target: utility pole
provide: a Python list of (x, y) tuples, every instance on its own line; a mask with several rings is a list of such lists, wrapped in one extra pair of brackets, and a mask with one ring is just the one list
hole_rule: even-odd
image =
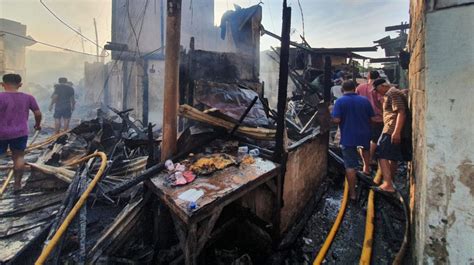
[(140, 69), (139, 70), (141, 76), (142, 86), (142, 95), (143, 99), (142, 106), (142, 121), (144, 125), (147, 125), (149, 121), (149, 89), (148, 68), (148, 59), (146, 58), (140, 58), (138, 64)]
[(167, 0), (166, 38), (165, 53), (165, 81), (164, 94), (163, 117), (163, 135), (161, 159), (164, 160), (177, 152), (177, 116), (179, 92), (179, 64), (180, 42), (181, 16), (181, 0)]
[(97, 29), (96, 20), (94, 17), (93, 20), (95, 31), (96, 48), (97, 62), (99, 62), (99, 53), (98, 38), (98, 33)]
[[(332, 75), (332, 66), (331, 57), (329, 56), (325, 56), (324, 63), (324, 91), (323, 96), (324, 94), (324, 102), (328, 104), (326, 105), (329, 106), (331, 99)], [(353, 76), (355, 76), (355, 72), (353, 69)]]

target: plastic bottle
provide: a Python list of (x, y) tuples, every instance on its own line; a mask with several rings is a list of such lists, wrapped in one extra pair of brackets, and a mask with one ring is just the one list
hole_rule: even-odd
[(260, 152), (258, 148), (257, 148), (250, 150), (249, 153), (252, 157), (258, 157), (260, 154)]
[(188, 211), (191, 212), (195, 210), (197, 206), (196, 203), (196, 202), (191, 201), (190, 203), (189, 201), (188, 207)]

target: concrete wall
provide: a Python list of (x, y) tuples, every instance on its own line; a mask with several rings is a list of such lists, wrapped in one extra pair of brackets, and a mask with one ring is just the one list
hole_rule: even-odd
[[(94, 94), (94, 97), (85, 97), (88, 98), (94, 98), (94, 104), (98, 104), (102, 101), (106, 104), (121, 110), (127, 108), (133, 108), (134, 110), (131, 114), (138, 119), (142, 120), (142, 99), (143, 92), (141, 84), (141, 79), (138, 74), (137, 65), (133, 62), (128, 62), (127, 67), (123, 68), (123, 62), (119, 61), (113, 61), (107, 64), (106, 71), (104, 77), (104, 81), (98, 81), (95, 72), (90, 73), (86, 72), (86, 79), (96, 83), (97, 89), (92, 89), (92, 93), (100, 93), (102, 90), (102, 94)], [(162, 123), (163, 93), (164, 81), (162, 77), (164, 74), (164, 61), (160, 60), (150, 60), (148, 63), (149, 99), (149, 122), (156, 124), (159, 129)], [(107, 78), (107, 88), (103, 91), (102, 87)], [(124, 92), (124, 80), (128, 89)], [(92, 86), (85, 86), (90, 89)], [(95, 102), (97, 98), (99, 102)], [(124, 69), (126, 72), (124, 76)], [(96, 90), (99, 92), (94, 92)]]
[(474, 144), (474, 112), (472, 91), (474, 87), (474, 19), (474, 1), (418, 1), (412, 0), (410, 7), (411, 22), (412, 26), (409, 41), (411, 56), (409, 75), (413, 120), (414, 158), (412, 170), (412, 193), (415, 199), (411, 201), (414, 223), (413, 253), (417, 264), (474, 264), (474, 258), (474, 163), (474, 153), (471, 148)]
[[(112, 0), (112, 42), (127, 44), (129, 51), (137, 51), (137, 43), (141, 55), (150, 53), (163, 46), (165, 42), (167, 11), (166, 13), (167, 0), (161, 0), (149, 1), (145, 0)], [(220, 38), (220, 29), (214, 26), (214, 0), (201, 0), (197, 1), (187, 0), (183, 0), (181, 10), (181, 45), (187, 49), (189, 46), (191, 36), (195, 38), (195, 48), (213, 51), (229, 51), (226, 49), (227, 43)], [(125, 57), (130, 56), (133, 58), (133, 53), (113, 51), (113, 58), (116, 59), (121, 56)], [(160, 51), (153, 54), (160, 55)]]
[[(2, 58), (0, 59), (1, 63), (0, 74), (11, 73), (15, 73), (20, 74), (23, 78), (26, 74), (25, 61), (25, 47), (29, 46), (33, 44), (32, 42), (9, 34), (2, 34), (2, 51), (0, 55)], [(0, 31), (10, 32), (22, 36), (26, 37), (26, 33), (27, 29), (26, 25), (22, 24), (18, 22), (6, 19), (0, 18)]]

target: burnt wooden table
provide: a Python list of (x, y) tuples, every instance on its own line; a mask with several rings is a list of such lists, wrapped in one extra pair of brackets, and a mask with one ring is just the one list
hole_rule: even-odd
[[(232, 166), (216, 172), (209, 176), (198, 177), (194, 182), (180, 187), (169, 187), (165, 185), (165, 179), (166, 173), (164, 172), (148, 180), (146, 184), (165, 206), (169, 208), (171, 213), (185, 259), (185, 265), (196, 264), (197, 257), (204, 247), (224, 207), (240, 198), (261, 185), (268, 185), (274, 193), (273, 225), (274, 235), (279, 235), (281, 199), (281, 187), (281, 180), (279, 166), (271, 161), (260, 158), (256, 158), (254, 164), (236, 166)], [(178, 198), (180, 194), (190, 189), (202, 190), (205, 194), (196, 202), (197, 206), (192, 212), (188, 210), (189, 203)]]

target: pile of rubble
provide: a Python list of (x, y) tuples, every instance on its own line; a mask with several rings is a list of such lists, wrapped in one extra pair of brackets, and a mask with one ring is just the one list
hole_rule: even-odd
[(97, 151), (103, 151), (107, 156), (107, 165), (101, 179), (87, 200), (87, 207), (83, 207), (57, 245), (54, 252), (49, 256), (49, 260), (62, 263), (69, 261), (76, 262), (94, 262), (105, 260), (112, 262), (117, 256), (124, 262), (124, 256), (136, 261), (144, 261), (151, 258), (150, 251), (146, 246), (139, 230), (143, 228), (143, 207), (146, 202), (141, 185), (134, 185), (127, 189), (116, 192), (125, 183), (145, 170), (147, 163), (152, 163), (159, 143), (152, 134), (152, 126), (146, 127), (138, 121), (133, 120), (128, 114), (131, 110), (122, 111), (112, 110), (116, 114), (109, 116), (99, 111), (97, 119), (83, 122), (72, 130), (49, 138), (27, 155), (28, 166), (31, 170), (25, 174), (23, 188), (21, 194), (15, 195), (8, 189), (1, 199), (0, 244), (2, 247), (0, 262), (23, 262), (30, 263), (39, 255), (39, 251), (49, 242), (72, 208), (99, 169), (99, 159), (91, 159), (83, 163), (78, 163), (82, 158)]

